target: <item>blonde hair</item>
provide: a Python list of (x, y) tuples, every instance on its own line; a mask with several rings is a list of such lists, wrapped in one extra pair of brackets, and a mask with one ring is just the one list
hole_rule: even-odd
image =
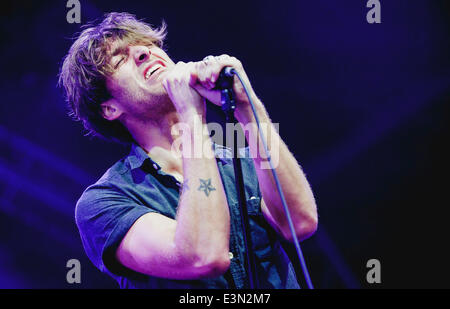
[(155, 29), (145, 22), (137, 20), (134, 15), (127, 13), (118, 13), (114, 12), (106, 14), (102, 22), (97, 25), (87, 24), (84, 29), (72, 45), (68, 53), (64, 58), (59, 77), (59, 83), (64, 88), (70, 116), (77, 121), (81, 121), (88, 135), (101, 137), (110, 140), (123, 143), (131, 142), (132, 138), (128, 131), (118, 120), (110, 121), (103, 118), (100, 104), (104, 102), (110, 98), (105, 82), (108, 75), (112, 74), (114, 70), (110, 62), (111, 56), (111, 46), (113, 42), (120, 40), (130, 44), (154, 44), (161, 48), (166, 34), (166, 25), (163, 21), (161, 28)]

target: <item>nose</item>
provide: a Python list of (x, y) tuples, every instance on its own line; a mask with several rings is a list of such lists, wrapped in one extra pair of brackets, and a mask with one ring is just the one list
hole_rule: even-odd
[(138, 65), (145, 62), (150, 58), (151, 52), (149, 48), (145, 46), (133, 46), (133, 56), (136, 63)]

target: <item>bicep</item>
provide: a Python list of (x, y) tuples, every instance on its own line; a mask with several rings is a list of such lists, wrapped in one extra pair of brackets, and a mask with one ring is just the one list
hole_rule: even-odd
[(187, 265), (183, 265), (183, 259), (177, 253), (174, 243), (176, 225), (176, 221), (163, 215), (156, 213), (147, 213), (135, 221), (122, 240), (116, 252), (116, 259), (123, 265), (128, 268), (138, 272), (153, 276), (174, 279), (187, 279), (192, 276), (190, 269)]

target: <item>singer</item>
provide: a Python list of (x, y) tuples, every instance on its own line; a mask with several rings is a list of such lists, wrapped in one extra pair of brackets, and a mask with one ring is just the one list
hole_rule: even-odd
[[(174, 63), (162, 47), (166, 31), (165, 23), (159, 28), (154, 28), (127, 13), (108, 13), (100, 24), (89, 24), (77, 38), (64, 59), (59, 79), (64, 88), (68, 104), (75, 119), (81, 121), (89, 134), (130, 145), (130, 153), (108, 169), (100, 179), (85, 190), (76, 205), (75, 218), (86, 253), (98, 269), (114, 278), (122, 288), (248, 288), (248, 280), (244, 263), (244, 248), (232, 162), (228, 148), (212, 142), (206, 127), (206, 100), (220, 106), (220, 93), (213, 88), (222, 68), (232, 66), (243, 78), (249, 89), (261, 122), (273, 126), (262, 102), (255, 94), (240, 61), (228, 55), (209, 56), (198, 62)], [(255, 257), (258, 288), (299, 288), (293, 267), (281, 244), (293, 240), (270, 169), (260, 168), (266, 159), (257, 143), (249, 142), (260, 139), (255, 128), (245, 133), (249, 146), (242, 150), (248, 155), (241, 159), (251, 231), (252, 251)], [(316, 231), (318, 218), (314, 196), (301, 168), (278, 134), (273, 129), (268, 148), (278, 147), (279, 159), (276, 169), (287, 201), (298, 238), (303, 241)], [(243, 127), (255, 122), (248, 98), (238, 79), (234, 77), (233, 87), (236, 97), (235, 117)], [(203, 151), (202, 156), (194, 155), (186, 149), (196, 149), (200, 144)], [(174, 141), (181, 142), (182, 156), (175, 152)], [(183, 132), (173, 129), (181, 124)]]

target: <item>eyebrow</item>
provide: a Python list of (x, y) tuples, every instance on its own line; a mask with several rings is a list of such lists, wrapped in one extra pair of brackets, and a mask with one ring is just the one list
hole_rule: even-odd
[(128, 54), (129, 49), (129, 45), (124, 46), (122, 46), (126, 44), (119, 44), (119, 45), (115, 47), (111, 53), (111, 57), (113, 57), (119, 54)]

